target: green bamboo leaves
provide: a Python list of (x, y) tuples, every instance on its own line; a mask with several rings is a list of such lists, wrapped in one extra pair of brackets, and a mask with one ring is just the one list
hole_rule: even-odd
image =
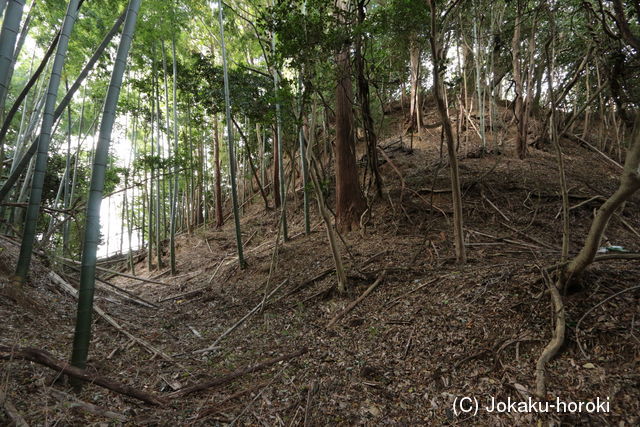
[(63, 67), (67, 54), (70, 36), (77, 18), (79, 0), (70, 0), (63, 23), (49, 81), (37, 153), (35, 169), (32, 182), (32, 186), (27, 210), (22, 242), (16, 272), (16, 279), (21, 282), (25, 280), (29, 269), (36, 233), (36, 229), (40, 208), (48, 157), (49, 146), (54, 119), (54, 110)]

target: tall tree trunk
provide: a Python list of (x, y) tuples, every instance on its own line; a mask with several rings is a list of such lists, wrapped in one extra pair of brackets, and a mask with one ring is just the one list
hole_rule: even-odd
[(176, 50), (175, 33), (172, 37), (172, 64), (173, 82), (172, 90), (173, 112), (173, 129), (174, 153), (172, 185), (173, 185), (171, 203), (170, 226), (170, 267), (172, 276), (176, 274), (176, 253), (175, 255), (176, 245), (175, 239), (176, 229), (177, 204), (178, 196), (178, 168), (177, 164), (178, 156), (178, 126), (177, 103), (177, 65)]
[(437, 13), (435, 0), (429, 0), (429, 4), (431, 15), (431, 29), (430, 40), (433, 62), (433, 78), (434, 92), (446, 139), (450, 168), (450, 175), (452, 192), (454, 216), (453, 221), (456, 258), (458, 262), (462, 264), (466, 262), (466, 253), (464, 244), (462, 204), (461, 195), (461, 187), (458, 168), (458, 162), (455, 147), (455, 143), (451, 124), (446, 107), (444, 89), (442, 81), (444, 70), (440, 68), (445, 58), (440, 39), (441, 35), (438, 31)]
[[(281, 214), (281, 219), (283, 234), (283, 240), (285, 243), (288, 239), (288, 229), (286, 209), (286, 201), (287, 197), (284, 164), (283, 141), (281, 118), (281, 109), (279, 99), (279, 77), (277, 69), (274, 64), (273, 73), (274, 87), (276, 102), (275, 101), (276, 115), (276, 142), (274, 148), (274, 152), (277, 151), (278, 171), (279, 175), (278, 179), (279, 185), (280, 200), (282, 205)], [(276, 44), (276, 34), (273, 32), (271, 41), (272, 43), (272, 53), (275, 59), (276, 52), (275, 50)], [(273, 191), (277, 191), (275, 187)]]
[(214, 114), (213, 122), (214, 126), (213, 132), (214, 134), (214, 152), (215, 196), (215, 205), (216, 227), (218, 228), (222, 227), (224, 221), (222, 205), (223, 201), (222, 199), (221, 182), (220, 155), (219, 133), (218, 124), (218, 118), (216, 114)]
[(309, 143), (307, 146), (307, 154), (306, 158), (308, 159), (310, 176), (312, 180), (319, 212), (323, 220), (327, 234), (329, 244), (332, 254), (336, 271), (337, 288), (338, 292), (342, 294), (346, 293), (348, 285), (348, 281), (341, 255), (339, 249), (329, 210), (327, 207), (320, 181), (318, 172), (319, 168), (318, 162), (314, 154), (316, 107), (315, 100), (311, 112), (311, 119), (309, 137)]
[(32, 184), (31, 193), (27, 210), (22, 242), (15, 277), (20, 282), (24, 282), (28, 273), (34, 244), (47, 165), (49, 145), (54, 118), (53, 114), (55, 106), (56, 98), (61, 79), (61, 75), (69, 44), (69, 38), (77, 17), (79, 0), (70, 0), (63, 24), (49, 82), (41, 130), (35, 169)]
[(300, 155), (301, 170), (302, 176), (303, 198), (303, 210), (305, 234), (307, 235), (311, 234), (309, 203), (310, 205), (309, 196), (309, 178), (308, 163), (306, 155), (306, 149), (304, 133), (304, 93), (302, 77), (300, 74), (299, 79), (299, 88), (301, 95), (300, 94), (299, 105), (300, 106), (299, 117), (300, 123), (298, 132)]
[[(363, 41), (361, 37), (356, 39), (355, 57), (355, 62), (357, 81), (357, 88), (358, 98), (360, 105), (367, 149), (367, 156), (368, 166), (373, 178), (378, 196), (382, 197), (382, 190), (383, 184), (381, 175), (378, 166), (377, 138), (374, 127), (370, 104), (370, 97), (369, 82), (365, 75), (365, 63), (363, 55)], [(412, 80), (411, 117), (418, 117), (419, 105), (417, 99), (417, 82), (418, 76), (416, 75), (415, 89)], [(363, 24), (365, 19), (365, 1), (358, 0), (358, 20), (359, 24)], [(417, 118), (414, 122), (419, 123)], [(416, 72), (420, 69), (418, 65)], [(418, 64), (419, 62), (419, 52), (418, 54)]]
[(128, 6), (127, 14), (121, 39), (117, 52), (109, 86), (104, 105), (98, 143), (96, 149), (90, 185), (89, 199), (87, 204), (86, 225), (81, 265), (80, 285), (78, 296), (78, 309), (71, 361), (72, 365), (82, 369), (85, 369), (91, 335), (91, 323), (96, 270), (96, 256), (100, 233), (100, 210), (103, 194), (105, 175), (112, 129), (114, 124), (120, 91), (128, 56), (132, 41), (141, 0), (131, 0)]
[(517, 11), (513, 36), (512, 41), (512, 57), (513, 75), (515, 95), (514, 106), (514, 115), (517, 123), (516, 142), (516, 148), (517, 154), (520, 159), (524, 159), (527, 154), (527, 150), (526, 135), (523, 135), (523, 125), (525, 124), (524, 115), (523, 92), (520, 51), (521, 37), (522, 15), (520, 1), (518, 0), (516, 5)]
[(231, 118), (231, 105), (229, 85), (229, 79), (227, 67), (227, 56), (224, 36), (223, 13), (223, 7), (222, 0), (218, 0), (218, 6), (219, 12), (218, 16), (220, 29), (220, 39), (223, 63), (224, 85), (226, 118), (228, 145), (228, 153), (230, 169), (230, 180), (235, 228), (236, 242), (239, 264), (241, 269), (245, 268), (246, 264), (244, 259), (241, 232), (236, 180), (236, 172), (235, 151), (233, 141), (233, 132)]
[[(336, 116), (335, 121), (336, 135), (335, 148), (336, 168), (336, 225), (339, 230), (346, 231), (359, 227), (360, 218), (366, 207), (366, 203), (359, 184), (355, 152), (355, 141), (353, 131), (352, 91), (350, 53), (349, 45), (345, 43), (341, 50), (336, 56), (337, 71), (338, 79), (335, 91), (336, 106), (335, 111)], [(348, 6), (346, 0), (339, 0), (339, 7), (342, 13), (348, 13)]]
[[(259, 177), (258, 172), (253, 162), (252, 158), (252, 154), (250, 148), (249, 140), (242, 130), (242, 129), (234, 118), (232, 116), (232, 120), (242, 139), (243, 139), (246, 152), (246, 161), (251, 169), (251, 173), (255, 179), (259, 189), (262, 198), (265, 204), (265, 209), (269, 211), (270, 207), (268, 203), (267, 194), (265, 190)], [(253, 186), (250, 184), (251, 188)]]

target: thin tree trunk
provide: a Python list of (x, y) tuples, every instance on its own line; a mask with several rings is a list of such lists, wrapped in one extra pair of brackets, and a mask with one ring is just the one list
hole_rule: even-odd
[(48, 88), (47, 95), (38, 147), (38, 152), (27, 212), (20, 253), (16, 269), (16, 279), (20, 282), (24, 282), (28, 274), (35, 239), (47, 164), (49, 146), (54, 118), (53, 114), (63, 66), (65, 61), (69, 43), (69, 38), (77, 17), (79, 0), (70, 0), (60, 34), (60, 38), (57, 49)]
[[(283, 234), (283, 242), (288, 242), (288, 229), (286, 203), (287, 196), (286, 191), (286, 186), (284, 166), (283, 141), (281, 119), (281, 109), (279, 99), (279, 80), (278, 71), (274, 65), (273, 72), (274, 88), (276, 100), (275, 104), (276, 112), (276, 139), (274, 147), (274, 152), (277, 151), (278, 173), (279, 192), (282, 206), (281, 213), (282, 230)], [(275, 58), (276, 51), (275, 53), (276, 34), (273, 32), (271, 41), (272, 43), (272, 52)], [(277, 191), (275, 187), (273, 191)]]
[(522, 17), (520, 0), (517, 0), (517, 13), (515, 21), (514, 33), (512, 40), (512, 57), (513, 75), (515, 96), (514, 105), (514, 115), (517, 123), (516, 142), (516, 148), (517, 154), (520, 159), (524, 159), (527, 154), (527, 146), (525, 136), (523, 133), (524, 111), (523, 102), (523, 91), (521, 71), (520, 52)]
[(178, 148), (178, 130), (177, 95), (177, 63), (176, 50), (175, 33), (172, 38), (173, 82), (172, 94), (173, 96), (173, 129), (174, 151), (173, 174), (173, 189), (171, 205), (170, 242), (170, 266), (172, 275), (176, 275), (176, 257), (175, 253), (176, 247), (175, 237), (176, 231), (176, 222), (178, 191), (178, 174), (177, 170)]
[(281, 202), (281, 194), (279, 190), (280, 186), (279, 181), (280, 183), (279, 162), (280, 164), (277, 146), (277, 132), (274, 126), (273, 131), (273, 146), (272, 150), (273, 154), (273, 172), (272, 183), (274, 198), (274, 205), (276, 209), (280, 208)]
[(223, 10), (222, 0), (218, 0), (218, 6), (219, 12), (218, 16), (220, 29), (220, 40), (222, 52), (224, 81), (225, 101), (228, 147), (228, 153), (230, 169), (230, 179), (234, 218), (237, 249), (239, 264), (241, 269), (245, 268), (246, 263), (244, 259), (238, 205), (238, 200), (236, 182), (236, 170), (231, 117), (231, 105), (229, 85), (229, 79), (227, 67), (227, 55), (224, 37)]
[[(355, 63), (357, 79), (358, 96), (360, 105), (367, 149), (367, 153), (368, 167), (372, 174), (378, 196), (382, 197), (382, 190), (383, 184), (381, 175), (378, 166), (377, 137), (375, 132), (370, 103), (370, 96), (369, 83), (365, 75), (365, 65), (363, 55), (363, 43), (360, 37), (356, 40), (355, 57)], [(412, 108), (411, 117), (416, 117), (415, 124), (419, 123), (418, 112), (419, 108), (417, 90), (417, 82), (418, 76), (416, 75), (415, 89), (412, 81), (412, 100)], [(358, 3), (358, 22), (363, 25), (365, 18), (365, 1), (361, 0)], [(416, 74), (419, 72), (419, 53)]]
[[(421, 51), (418, 43), (416, 34), (412, 33), (409, 38), (410, 48), (410, 98), (409, 128), (407, 129), (411, 132), (418, 130), (421, 125), (420, 90), (420, 63)], [(361, 7), (362, 2), (359, 2), (359, 10)]]
[(216, 114), (214, 114), (213, 122), (214, 126), (213, 132), (214, 134), (214, 152), (215, 196), (215, 205), (216, 227), (221, 228), (224, 222), (222, 205), (221, 176), (220, 153), (219, 133), (218, 124), (218, 118)]
[(444, 54), (440, 40), (440, 35), (438, 32), (437, 14), (435, 0), (429, 0), (429, 5), (431, 13), (431, 29), (430, 40), (433, 62), (434, 93), (437, 103), (439, 113), (442, 121), (444, 134), (446, 138), (449, 161), (454, 215), (453, 221), (456, 258), (459, 264), (464, 264), (466, 261), (466, 253), (464, 244), (463, 227), (463, 219), (461, 193), (461, 187), (458, 168), (458, 163), (452, 129), (451, 123), (448, 115), (443, 90), (441, 62), (445, 59), (441, 56)]

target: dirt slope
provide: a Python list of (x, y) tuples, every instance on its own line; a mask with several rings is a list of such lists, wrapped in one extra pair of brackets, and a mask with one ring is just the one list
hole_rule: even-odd
[[(323, 227), (318, 225), (310, 236), (301, 235), (301, 199), (290, 199), (290, 241), (280, 244), (276, 258), (273, 253), (278, 212), (263, 213), (258, 197), (242, 219), (249, 268), (240, 271), (235, 261), (232, 223), (217, 231), (207, 226), (179, 239), (178, 277), (161, 276), (162, 285), (119, 279), (112, 282), (158, 305), (157, 309), (144, 307), (100, 290), (95, 301), (128, 331), (171, 357), (172, 361), (155, 356), (99, 318), (95, 323), (90, 365), (100, 374), (168, 399), (167, 405), (156, 409), (95, 386), (87, 386), (76, 398), (124, 415), (130, 425), (214, 425), (234, 422), (249, 425), (302, 425), (306, 416), (310, 425), (382, 424), (465, 425), (535, 424), (539, 416), (515, 413), (456, 416), (452, 410), (453, 399), (469, 396), (490, 404), (490, 398), (523, 400), (533, 391), (535, 361), (551, 335), (550, 306), (540, 268), (558, 262), (562, 233), (556, 163), (553, 153), (535, 149), (528, 161), (515, 160), (511, 154), (479, 156), (477, 141), (462, 142), (461, 159), (468, 265), (461, 267), (453, 263), (450, 199), (448, 188), (447, 162), (439, 159), (439, 131), (430, 129), (423, 139), (414, 138), (414, 152), (402, 149), (391, 134), (384, 144), (402, 179), (387, 161), (381, 167), (386, 185), (385, 198), (375, 202), (365, 231), (346, 234), (342, 252), (349, 267), (352, 289), (348, 297), (332, 295), (333, 273), (311, 280), (333, 266)], [(566, 347), (549, 366), (548, 396), (574, 402), (610, 398), (610, 414), (545, 414), (541, 419), (554, 422), (629, 425), (639, 424), (640, 342), (637, 337), (638, 292), (626, 292), (587, 313), (593, 306), (619, 291), (637, 285), (640, 269), (636, 262), (608, 262), (593, 266), (566, 298), (569, 323)], [(31, 303), (17, 302), (0, 294), (0, 344), (44, 348), (62, 360), (70, 355), (75, 301), (48, 280), (46, 267), (39, 265), (26, 293)], [(25, 361), (2, 361), (0, 367), (3, 391), (29, 423), (58, 425), (109, 422), (109, 418), (69, 406), (70, 397), (60, 398), (51, 388), (70, 392), (64, 384), (53, 384), (55, 372)], [(565, 142), (566, 162), (571, 201), (571, 251), (578, 251), (598, 202), (593, 196), (609, 196), (617, 186), (618, 170), (590, 151)], [(241, 377), (222, 386), (170, 400), (170, 392), (303, 347), (309, 350), (302, 356)], [(610, 243), (638, 252), (640, 242), (630, 229), (640, 230), (637, 198), (628, 204), (621, 218), (614, 219), (606, 236)], [(239, 328), (223, 339), (214, 352), (200, 352), (263, 300), (264, 296), (287, 278), (288, 282)], [(325, 325), (370, 285), (385, 270), (384, 283), (332, 328)], [(5, 243), (0, 265), (14, 265), (15, 247)], [(147, 272), (143, 261), (136, 273), (155, 277), (163, 271)], [(0, 411), (0, 425), (8, 420)], [(313, 210), (314, 226), (320, 221)]]

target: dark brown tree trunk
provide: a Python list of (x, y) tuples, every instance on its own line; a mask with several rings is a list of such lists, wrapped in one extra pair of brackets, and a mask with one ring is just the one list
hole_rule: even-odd
[[(336, 141), (335, 146), (336, 170), (336, 225), (339, 230), (346, 231), (359, 227), (360, 217), (365, 210), (366, 203), (359, 184), (355, 152), (355, 144), (353, 132), (352, 90), (350, 57), (348, 44), (336, 56), (338, 79), (335, 93), (336, 103), (335, 113), (336, 117)], [(341, 4), (342, 8), (346, 8), (346, 4)]]
[(218, 228), (222, 227), (224, 221), (222, 207), (221, 176), (219, 152), (220, 151), (219, 144), (219, 133), (217, 116), (214, 114), (214, 152), (215, 174), (215, 204), (216, 226)]
[(524, 159), (527, 154), (526, 130), (524, 127), (527, 121), (524, 116), (525, 110), (523, 100), (523, 89), (520, 58), (521, 28), (521, 22), (522, 18), (519, 1), (517, 7), (517, 13), (512, 41), (513, 75), (515, 95), (514, 106), (514, 114), (517, 126), (516, 139), (516, 146), (517, 154), (520, 159)]

